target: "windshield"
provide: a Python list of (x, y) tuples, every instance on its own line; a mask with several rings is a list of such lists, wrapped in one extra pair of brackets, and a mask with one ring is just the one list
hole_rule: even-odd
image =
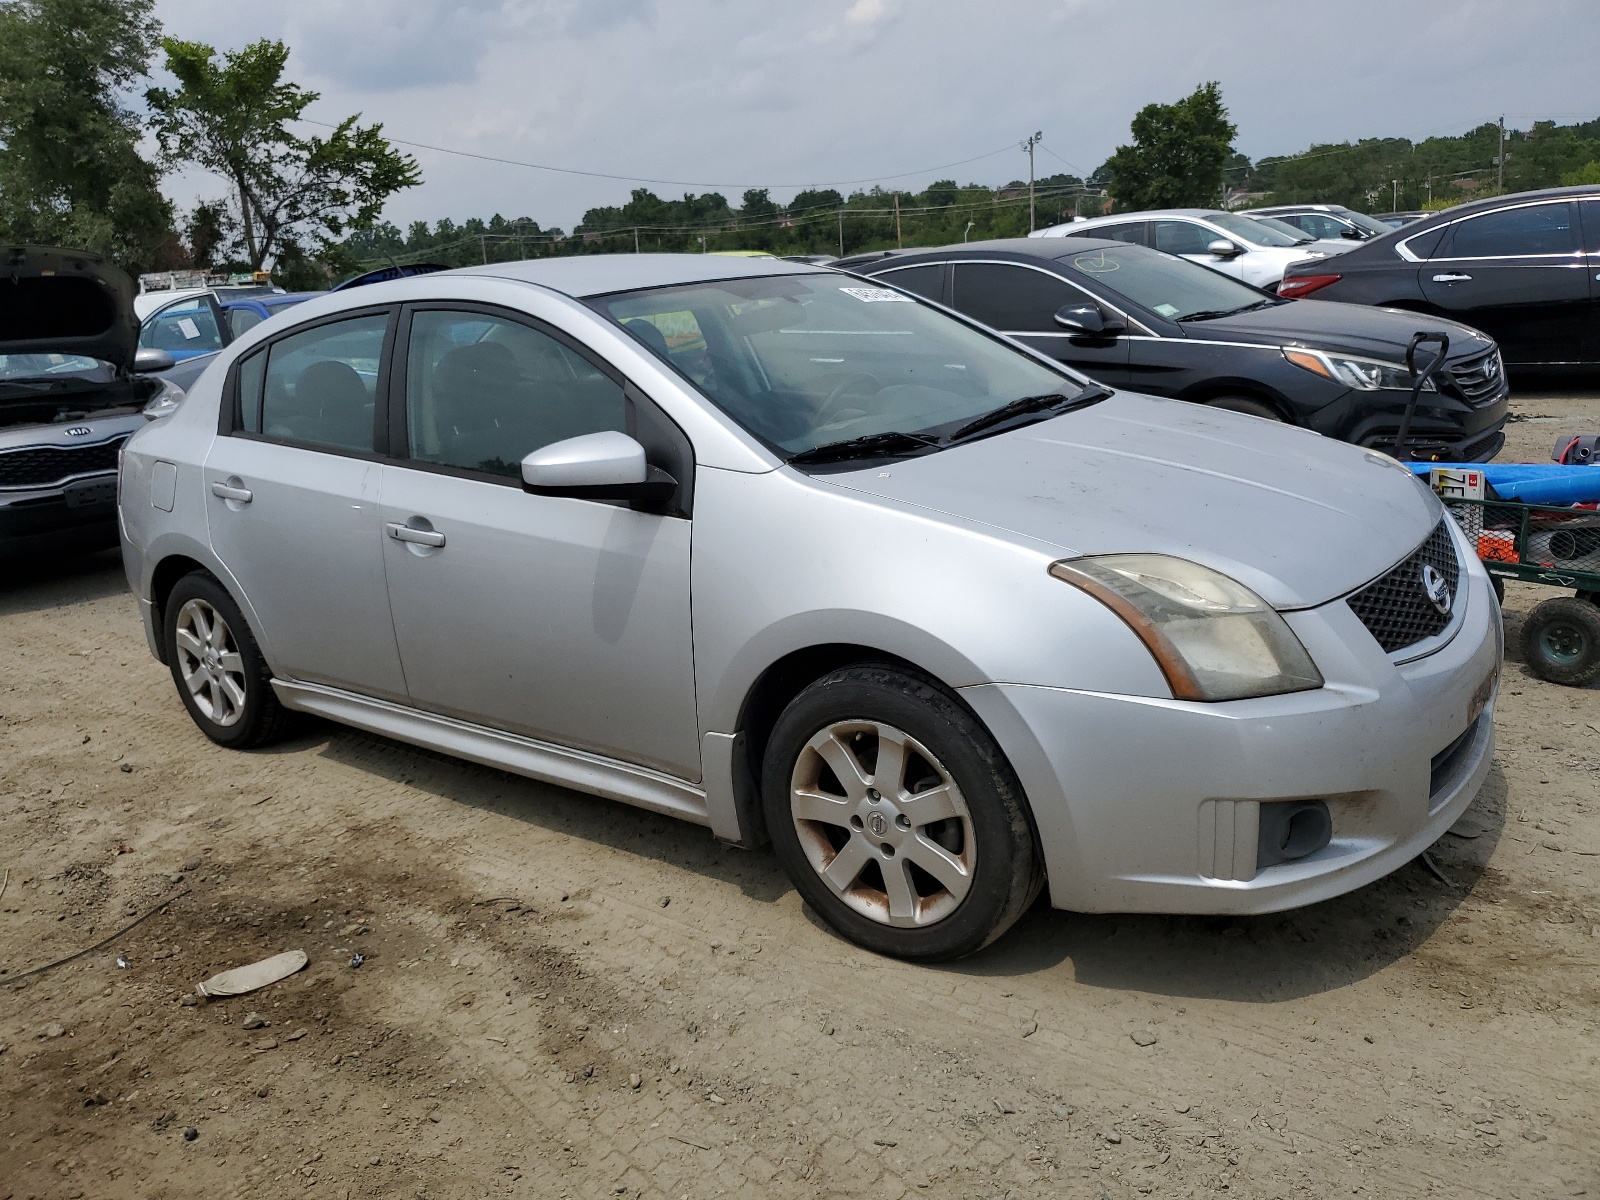
[(93, 372), (111, 372), (113, 368), (99, 360), (87, 356), (42, 353), (28, 354), (0, 355), (0, 380), (34, 379), (81, 375)]
[(901, 293), (831, 272), (728, 280), (604, 297), (592, 303), (694, 383), (722, 410), (754, 435), (791, 456), (850, 439), (885, 434), (943, 434), (1017, 400), (1055, 393), (1068, 398), (1092, 387)]
[(1062, 265), (1077, 273), (1092, 277), (1098, 284), (1170, 320), (1185, 321), (1199, 314), (1220, 315), (1270, 302), (1261, 292), (1214, 270), (1183, 258), (1132, 245), (1093, 250), (1060, 261)]
[(1205, 220), (1241, 240), (1257, 246), (1280, 247), (1304, 244), (1312, 240), (1301, 230), (1270, 218), (1247, 218), (1233, 213), (1214, 213), (1206, 215)]
[(1348, 221), (1371, 234), (1376, 235), (1386, 234), (1392, 231), (1393, 227), (1366, 214), (1351, 210), (1343, 210), (1339, 215)]

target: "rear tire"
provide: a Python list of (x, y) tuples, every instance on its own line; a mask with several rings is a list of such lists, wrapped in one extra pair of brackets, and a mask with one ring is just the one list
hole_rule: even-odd
[(1224, 396), (1206, 402), (1208, 407), (1254, 416), (1282, 423), (1284, 419), (1281, 413), (1269, 403), (1253, 397), (1243, 396)]
[(959, 958), (992, 943), (1011, 927), (1036, 897), (1044, 879), (1020, 784), (996, 743), (973, 715), (936, 682), (907, 670), (884, 664), (840, 668), (807, 687), (783, 710), (768, 740), (762, 775), (765, 816), (776, 854), (805, 901), (830, 926), (849, 940), (877, 953), (924, 962)]
[(293, 714), (283, 707), (270, 683), (271, 673), (237, 604), (215, 578), (202, 570), (181, 577), (168, 595), (162, 611), (162, 637), (167, 660), (182, 703), (200, 730), (216, 744), (235, 749), (253, 748), (277, 740), (292, 726)]
[(1582, 686), (1600, 675), (1600, 606), (1571, 596), (1542, 601), (1529, 615), (1522, 628), (1521, 645), (1525, 661), (1537, 675), (1548, 681), (1569, 686)]

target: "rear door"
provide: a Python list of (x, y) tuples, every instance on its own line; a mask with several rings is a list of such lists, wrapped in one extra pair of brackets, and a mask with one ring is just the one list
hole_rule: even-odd
[(948, 304), (947, 291), (948, 263), (924, 263), (910, 266), (891, 268), (887, 270), (875, 272), (874, 276), (936, 303)]
[(1600, 198), (1583, 200), (1580, 206), (1587, 279), (1590, 293), (1588, 313), (1576, 344), (1584, 362), (1600, 362)]
[(1126, 385), (1129, 344), (1125, 335), (1089, 336), (1070, 334), (1054, 323), (1054, 314), (1064, 306), (1093, 303), (1109, 314), (1115, 310), (1085, 290), (1040, 267), (1015, 263), (956, 261), (953, 270), (951, 307), (1113, 387)]
[(407, 695), (389, 611), (379, 508), (380, 467), (375, 440), (378, 430), (374, 400), (382, 388), (392, 313), (378, 310), (324, 321), (274, 341), (242, 360), (229, 376), (234, 390), (225, 403), (224, 426), (208, 454), (203, 472), (212, 549), (241, 588), (274, 670), (280, 676), (400, 700)]
[(1511, 206), (1468, 217), (1450, 228), (1420, 274), (1421, 289), (1430, 303), (1449, 316), (1495, 337), (1508, 364), (1529, 364), (1583, 361), (1592, 333), (1590, 274), (1581, 242), (1577, 204), (1564, 200)]

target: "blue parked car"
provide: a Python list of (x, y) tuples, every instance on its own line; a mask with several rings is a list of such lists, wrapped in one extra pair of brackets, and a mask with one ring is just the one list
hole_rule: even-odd
[(249, 329), (285, 309), (325, 292), (282, 293), (253, 289), (247, 292), (220, 290), (179, 298), (156, 310), (141, 323), (138, 348), (167, 351), (176, 363), (159, 375), (185, 391), (194, 383), (215, 354)]

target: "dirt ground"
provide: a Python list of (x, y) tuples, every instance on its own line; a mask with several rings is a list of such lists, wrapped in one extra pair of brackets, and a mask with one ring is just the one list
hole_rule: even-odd
[[(240, 755), (213, 747), (189, 723), (165, 670), (149, 658), (115, 555), (0, 574), (0, 1199), (30, 1197), (1018, 1197), (1600, 1197), (1600, 1037), (1600, 688), (1564, 690), (1531, 677), (1515, 650), (1520, 618), (1545, 593), (1512, 586), (1496, 767), (1474, 808), (1422, 861), (1348, 897), (1290, 914), (1250, 919), (1082, 916), (1041, 909), (981, 956), (935, 970), (878, 959), (836, 939), (805, 912), (769, 854), (724, 848), (699, 829), (321, 723), (273, 750)], [(1600, 429), (1600, 396), (1520, 396), (1507, 458), (1546, 459), (1557, 432)], [(219, 970), (298, 947), (310, 968), (252, 997), (186, 1004), (196, 982)], [(167, 906), (104, 948), (16, 985), (6, 980), (99, 941), (163, 901)]]

